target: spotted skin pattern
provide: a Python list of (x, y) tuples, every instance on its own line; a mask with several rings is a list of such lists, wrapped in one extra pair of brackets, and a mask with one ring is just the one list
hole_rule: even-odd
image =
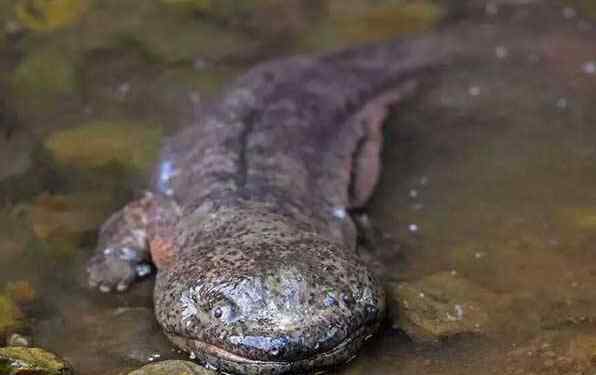
[(388, 107), (414, 91), (419, 73), (437, 63), (437, 46), (428, 39), (373, 44), (316, 57), (294, 57), (258, 65), (231, 85), (221, 97), (204, 106), (196, 123), (166, 141), (154, 178), (153, 191), (117, 212), (102, 229), (97, 253), (88, 266), (90, 284), (104, 291), (125, 290), (151, 260), (158, 270), (154, 294), (156, 317), (168, 339), (202, 363), (225, 372), (248, 374), (276, 374), (321, 370), (349, 361), (379, 326), (385, 311), (384, 294), (378, 282), (356, 254), (356, 228), (347, 212), (366, 203), (378, 178), (382, 123)]

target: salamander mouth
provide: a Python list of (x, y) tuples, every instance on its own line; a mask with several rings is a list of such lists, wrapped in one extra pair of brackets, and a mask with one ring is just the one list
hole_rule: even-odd
[(369, 339), (378, 328), (379, 324), (362, 326), (331, 349), (292, 361), (288, 360), (282, 361), (264, 361), (247, 358), (216, 346), (196, 339), (165, 333), (169, 340), (179, 348), (191, 354), (191, 358), (195, 358), (208, 367), (212, 367), (224, 372), (239, 373), (253, 375), (274, 375), (292, 372), (298, 372), (329, 368), (349, 361), (355, 357), (356, 353), (367, 339)]

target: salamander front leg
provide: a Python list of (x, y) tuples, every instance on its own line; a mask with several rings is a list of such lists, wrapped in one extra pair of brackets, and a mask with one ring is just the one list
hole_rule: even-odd
[(173, 225), (177, 217), (177, 206), (168, 199), (148, 192), (143, 198), (130, 203), (110, 217), (100, 230), (98, 245), (96, 249), (96, 253), (89, 261), (87, 267), (88, 282), (90, 286), (104, 292), (116, 291), (121, 292), (127, 290), (131, 284), (151, 274), (155, 268), (150, 252), (151, 243), (156, 240), (156, 233), (165, 232), (163, 226)]

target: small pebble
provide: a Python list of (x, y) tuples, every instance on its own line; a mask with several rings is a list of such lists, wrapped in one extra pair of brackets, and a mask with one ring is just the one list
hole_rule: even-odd
[(498, 59), (504, 59), (508, 57), (509, 53), (508, 49), (506, 47), (502, 46), (497, 46), (495, 49), (495, 53)]
[(419, 229), (418, 225), (414, 224), (410, 224), (408, 227), (409, 231), (412, 232), (418, 232), (419, 230)]
[(100, 291), (104, 293), (109, 293), (111, 290), (111, 288), (105, 285), (101, 285), (99, 288)]
[(582, 65), (582, 71), (587, 74), (591, 75), (596, 73), (596, 62), (594, 61), (590, 61), (585, 63)]
[(576, 10), (570, 7), (565, 7), (563, 10), (563, 14), (564, 18), (569, 19), (574, 18), (577, 14)]
[(474, 96), (474, 97), (480, 95), (480, 87), (476, 86), (471, 86), (468, 90), (469, 95)]
[(499, 10), (498, 5), (493, 2), (488, 2), (485, 7), (485, 10), (486, 14), (493, 16), (498, 14)]
[(30, 346), (30, 344), (31, 340), (28, 338), (17, 333), (15, 333), (9, 336), (8, 343), (7, 341), (8, 346), (17, 346), (26, 347)]

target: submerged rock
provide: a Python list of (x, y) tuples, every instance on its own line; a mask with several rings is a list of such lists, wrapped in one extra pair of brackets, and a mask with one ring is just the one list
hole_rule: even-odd
[(569, 347), (568, 355), (572, 358), (579, 361), (596, 366), (596, 335), (580, 334), (571, 341)]
[(87, 234), (96, 231), (99, 226), (105, 219), (113, 205), (111, 195), (95, 192), (88, 192), (69, 195), (56, 195), (42, 194), (36, 200), (31, 210), (31, 219), (34, 232), (39, 239), (49, 241), (58, 241), (75, 245)]
[(79, 21), (89, 6), (89, 0), (18, 0), (15, 5), (15, 12), (18, 20), (27, 28), (38, 31), (49, 31), (70, 25)]
[(6, 294), (10, 296), (17, 304), (22, 305), (27, 305), (33, 303), (36, 297), (36, 293), (33, 287), (29, 281), (25, 280), (19, 280), (7, 283), (5, 287)]
[[(170, 359), (171, 353), (171, 345), (162, 333), (155, 319), (153, 311), (148, 308), (139, 307), (135, 308), (120, 308), (98, 316), (95, 324), (91, 328), (94, 332), (95, 341), (93, 345), (97, 345), (97, 353), (104, 354), (113, 360), (125, 361), (129, 363), (135, 363), (142, 364), (159, 359)], [(104, 328), (110, 326), (109, 331)]]
[[(32, 164), (32, 160), (31, 156), (35, 144), (33, 138), (27, 133), (23, 131), (13, 131), (15, 124), (10, 121), (12, 123), (4, 123), (1, 102), (0, 105), (0, 182), (11, 177), (19, 176), (25, 174), (30, 168)], [(5, 130), (12, 134), (8, 137), (3, 135)]]
[(414, 341), (427, 342), (434, 342), (445, 337), (467, 333), (481, 333), (485, 332), (490, 322), (489, 308), (496, 304), (499, 300), (499, 296), (449, 272), (441, 272), (414, 282), (405, 282), (397, 284), (390, 284), (388, 288), (388, 301), (390, 308), (393, 327), (403, 329)]
[(323, 49), (336, 48), (340, 45), (349, 45), (357, 43), (394, 38), (401, 34), (425, 31), (430, 29), (438, 23), (444, 16), (446, 12), (437, 2), (430, 1), (400, 2), (390, 1), (366, 2), (354, 0), (328, 0), (326, 4), (327, 10), (327, 17), (323, 19), (321, 23), (310, 32), (305, 34), (302, 43), (307, 49)]
[[(76, 30), (70, 31), (75, 34), (71, 36), (82, 49), (89, 50), (123, 48), (127, 51), (140, 51), (148, 62), (171, 63), (191, 63), (197, 59), (206, 59), (210, 61), (217, 61), (230, 58), (234, 59), (254, 55), (260, 50), (261, 42), (241, 30), (232, 30), (206, 17), (198, 17), (193, 8), (164, 5), (158, 1), (137, 1), (103, 0), (101, 7), (96, 7), (85, 16), (85, 22)], [(176, 38), (171, 34), (175, 30)]]
[(217, 372), (206, 369), (192, 362), (179, 360), (169, 360), (146, 365), (141, 368), (131, 372), (127, 375), (166, 375), (164, 374), (173, 375), (215, 375)]
[(46, 139), (44, 144), (57, 162), (67, 165), (82, 168), (94, 168), (104, 166), (110, 163), (116, 162), (128, 167), (143, 170), (148, 169), (156, 158), (159, 150), (162, 132), (160, 127), (148, 124), (140, 124), (128, 122), (103, 122), (99, 121), (90, 123), (74, 128), (55, 132)]
[[(242, 1), (232, 0), (160, 0), (165, 4), (189, 8), (201, 14), (207, 18), (243, 30), (248, 30), (256, 32), (264, 36), (269, 35), (274, 35), (278, 38), (280, 34), (289, 35), (305, 30), (310, 17), (310, 11), (316, 9), (321, 10), (324, 2), (316, 1), (292, 0), (246, 0)], [(268, 22), (263, 22), (264, 18)]]
[[(27, 100), (27, 104), (32, 104), (37, 106), (46, 105), (53, 103), (52, 99), (58, 100), (61, 96), (73, 94), (77, 91), (79, 82), (78, 71), (75, 61), (65, 53), (56, 48), (41, 48), (28, 55), (17, 67), (12, 76), (12, 90), (17, 99)], [(35, 110), (38, 108), (28, 108), (28, 110)]]
[(15, 302), (8, 296), (4, 294), (0, 294), (0, 343), (3, 343), (6, 337), (10, 334), (24, 326), (23, 314)]
[(31, 374), (40, 375), (70, 375), (74, 373), (70, 365), (65, 361), (57, 356), (42, 349), (37, 348), (15, 347), (0, 348), (0, 374), (13, 375), (27, 375)]

